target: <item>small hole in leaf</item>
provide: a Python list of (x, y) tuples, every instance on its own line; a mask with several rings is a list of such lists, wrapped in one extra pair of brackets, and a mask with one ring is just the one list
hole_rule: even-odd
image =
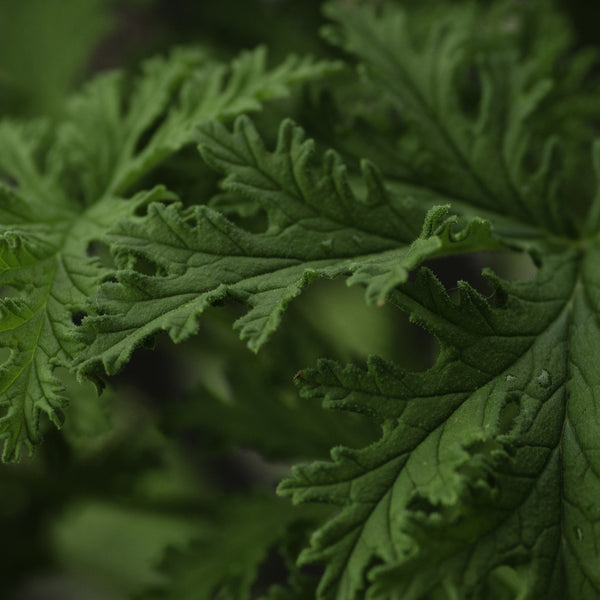
[(419, 494), (415, 494), (409, 501), (407, 505), (407, 509), (411, 511), (425, 513), (426, 515), (430, 515), (434, 513), (439, 512), (439, 508), (427, 499)]
[(489, 473), (485, 475), (484, 479), (487, 485), (492, 489), (496, 489), (498, 485), (497, 479), (496, 478), (493, 474)]
[(128, 267), (144, 275), (161, 277), (166, 275), (165, 269), (157, 263), (149, 258), (137, 255), (137, 256), (131, 255)]
[(81, 326), (83, 320), (88, 314), (82, 311), (76, 311), (78, 312), (74, 312), (71, 316), (71, 320), (74, 325), (78, 327)]
[(498, 419), (498, 430), (499, 434), (507, 434), (514, 428), (516, 421), (521, 412), (520, 397), (516, 394), (509, 394), (503, 406), (500, 411)]
[(199, 224), (197, 218), (192, 216), (185, 219), (185, 223), (191, 228), (193, 229), (197, 228)]
[[(466, 448), (472, 456), (479, 454), (490, 457), (495, 452), (504, 450), (501, 443), (494, 439), (479, 439), (481, 440), (476, 440), (468, 444)], [(463, 465), (460, 469), (464, 468), (467, 465)]]
[(115, 264), (111, 254), (110, 247), (106, 243), (99, 240), (93, 240), (88, 243), (86, 250), (87, 257), (94, 257), (98, 258), (102, 266), (108, 268), (114, 268)]

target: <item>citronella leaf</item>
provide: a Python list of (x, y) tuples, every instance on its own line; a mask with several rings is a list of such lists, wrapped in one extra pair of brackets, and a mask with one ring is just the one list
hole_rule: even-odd
[(39, 425), (40, 415), (44, 414), (57, 426), (61, 425), (67, 401), (63, 387), (53, 373), (57, 366), (69, 367), (71, 359), (81, 350), (81, 343), (74, 338), (76, 326), (86, 313), (89, 300), (106, 271), (94, 259), (87, 256), (86, 247), (89, 241), (97, 238), (102, 224), (112, 222), (132, 212), (147, 200), (165, 197), (161, 190), (137, 195), (127, 203), (123, 199), (105, 198), (100, 206), (105, 211), (95, 219), (93, 210), (81, 214), (63, 197), (55, 195), (52, 202), (36, 202), (34, 196), (24, 196), (5, 189), (0, 192), (3, 220), (0, 242), (2, 261), (0, 284), (4, 298), (0, 302), (0, 344), (11, 351), (0, 370), (0, 405), (4, 412), (0, 422), (0, 429), (5, 436), (4, 460), (17, 459), (23, 444), (30, 448), (40, 440)]
[(598, 330), (596, 294), (596, 249), (582, 260), (574, 251), (547, 260), (535, 281), (515, 284), (495, 283), (505, 300), (499, 308), (491, 308), (484, 298), (466, 284), (459, 284), (460, 298), (455, 304), (432, 275), (422, 270), (415, 285), (405, 286), (395, 299), (439, 339), (442, 349), (436, 365), (428, 372), (410, 373), (374, 357), (366, 369), (323, 361), (317, 369), (303, 371), (301, 386), (303, 395), (324, 398), (327, 406), (369, 414), (383, 425), (381, 440), (359, 451), (341, 447), (332, 450), (333, 462), (295, 468), (295, 477), (281, 484), (280, 493), (293, 496), (295, 502), (316, 501), (339, 505), (343, 510), (313, 537), (311, 548), (305, 551), (300, 560), (328, 562), (327, 571), (320, 588), (319, 598), (423, 598), (437, 590), (455, 589), (457, 597), (496, 598), (493, 582), (501, 567), (515, 568), (528, 598), (598, 598), (597, 551), (595, 547), (596, 498), (600, 487), (596, 467), (594, 407), (597, 372), (592, 366)]
[(328, 513), (328, 509), (321, 507), (313, 507), (309, 510), (299, 511), (277, 497), (255, 493), (247, 496), (224, 500), (213, 516), (214, 527), (209, 530), (204, 539), (197, 540), (185, 549), (168, 553), (162, 569), (169, 576), (168, 585), (161, 586), (141, 597), (148, 600), (181, 600), (201, 598), (223, 598), (241, 600), (256, 596), (255, 590), (261, 565), (271, 554), (278, 555), (286, 539), (294, 536), (294, 527), (317, 521)]
[(290, 84), (323, 74), (334, 68), (332, 64), (292, 58), (274, 69), (266, 69), (264, 49), (242, 54), (230, 67), (211, 61), (195, 51), (175, 51), (169, 59), (158, 58), (148, 61), (128, 92), (127, 81), (120, 72), (101, 76), (69, 104), (65, 118), (53, 128), (41, 121), (23, 125), (5, 121), (0, 126), (0, 292), (0, 344), (11, 352), (0, 367), (0, 436), (6, 439), (3, 456), (5, 460), (18, 458), (22, 444), (30, 447), (40, 440), (39, 421), (42, 413), (60, 427), (67, 401), (63, 387), (53, 373), (57, 366), (69, 367), (85, 346), (75, 333), (92, 306), (98, 285), (110, 272), (93, 253), (94, 244), (103, 243), (106, 230), (152, 201), (173, 199), (162, 187), (133, 193), (134, 185), (162, 160), (192, 141), (195, 127), (212, 118), (226, 119), (246, 110), (256, 110), (264, 100), (285, 95)]
[[(538, 56), (522, 58), (512, 45), (486, 52), (479, 51), (474, 40), (482, 15), (473, 8), (444, 11), (425, 36), (416, 36), (404, 11), (392, 3), (377, 10), (371, 5), (352, 5), (344, 3), (326, 4), (326, 14), (337, 22), (325, 30), (327, 38), (359, 58), (361, 67), (374, 89), (385, 93), (393, 106), (414, 132), (407, 145), (399, 144), (397, 148), (398, 162), (407, 164), (404, 179), (419, 182), (452, 200), (456, 208), (462, 202), (482, 217), (490, 212), (561, 235), (573, 231), (570, 217), (561, 207), (561, 197), (557, 194), (557, 141), (551, 136), (534, 136), (528, 124), (551, 91), (553, 83), (540, 66)], [(465, 71), (480, 82), (480, 90), (472, 91), (474, 108), (467, 106), (460, 92)]]
[[(242, 113), (259, 109), (263, 101), (287, 95), (290, 85), (323, 75), (337, 68), (335, 64), (291, 57), (273, 70), (267, 68), (265, 47), (243, 53), (229, 65), (213, 62), (198, 50), (178, 49), (167, 58), (157, 57), (143, 63), (143, 71), (130, 93), (123, 73), (110, 73), (93, 81), (84, 94), (73, 100), (69, 106), (70, 119), (58, 132), (58, 139), (52, 158), (60, 171), (64, 161), (67, 178), (74, 170), (85, 173), (81, 178), (83, 197), (94, 200), (101, 193), (121, 194), (163, 160), (191, 142), (195, 127), (211, 119), (230, 119)], [(90, 139), (96, 140), (94, 145), (89, 144)]]
[[(566, 223), (571, 207), (557, 191), (564, 174), (554, 168), (550, 144), (531, 141), (525, 124), (550, 85), (527, 78), (536, 69), (510, 61), (481, 71), (489, 76), (475, 120), (464, 114), (452, 89), (452, 70), (461, 64), (461, 52), (468, 56), (468, 20), (444, 23), (420, 46), (414, 44), (403, 13), (390, 5), (381, 14), (371, 8), (330, 4), (328, 13), (340, 22), (335, 37), (364, 61), (367, 75), (392, 98), (417, 129), (417, 144), (432, 169), (421, 185), (456, 199), (452, 207), (464, 214), (485, 214), (496, 229), (533, 253), (541, 270), (528, 282), (505, 283), (489, 273), (494, 288), (493, 305), (465, 282), (458, 282), (459, 300), (453, 301), (431, 271), (420, 270), (416, 282), (400, 285), (388, 298), (439, 339), (441, 350), (437, 363), (427, 372), (412, 373), (374, 357), (366, 368), (323, 361), (299, 379), (303, 395), (324, 399), (326, 407), (368, 414), (383, 426), (381, 440), (363, 449), (333, 448), (331, 461), (296, 467), (294, 475), (278, 488), (297, 502), (324, 502), (339, 506), (341, 512), (313, 534), (311, 545), (300, 556), (301, 563), (326, 563), (326, 570), (317, 595), (318, 599), (424, 599), (579, 598), (597, 600), (600, 596), (597, 499), (600, 487), (595, 410), (599, 375), (594, 361), (600, 350), (598, 281), (597, 197), (584, 199), (591, 206), (585, 236)], [(541, 160), (535, 168), (523, 168), (526, 155)]]
[[(407, 280), (409, 271), (428, 258), (454, 253), (500, 248), (485, 220), (475, 219), (456, 233), (453, 218), (444, 219), (446, 207), (434, 207), (427, 215), (408, 198), (387, 193), (371, 165), (363, 166), (363, 185), (368, 192), (361, 198), (351, 188), (343, 165), (335, 153), (329, 152), (320, 161), (315, 158), (312, 140), (306, 140), (301, 129), (286, 121), (281, 125), (276, 150), (268, 151), (249, 120), (240, 116), (232, 133), (215, 121), (201, 130), (201, 150), (207, 163), (228, 174), (223, 183), (224, 189), (242, 194), (259, 203), (268, 215), (269, 225), (265, 233), (250, 233), (204, 205), (182, 210), (179, 205), (151, 204), (147, 216), (123, 222), (109, 234), (119, 267), (117, 281), (104, 284), (97, 300), (99, 315), (87, 320), (84, 329), (90, 335), (88, 352), (80, 368), (83, 373), (91, 373), (100, 362), (108, 374), (118, 371), (138, 346), (155, 333), (165, 329), (176, 343), (197, 332), (199, 315), (208, 307), (227, 296), (248, 306), (250, 310), (234, 324), (251, 349), (257, 350), (278, 326), (285, 307), (315, 278), (351, 275), (349, 283), (366, 283), (368, 299), (383, 302), (393, 287)], [(154, 272), (144, 273), (134, 267), (140, 257)]]

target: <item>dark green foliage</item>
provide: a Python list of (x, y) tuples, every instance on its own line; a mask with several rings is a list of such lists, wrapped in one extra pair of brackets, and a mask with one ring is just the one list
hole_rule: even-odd
[[(3, 118), (0, 122), (0, 437), (3, 442), (0, 495), (2, 597), (207, 600), (596, 600), (600, 599), (598, 407), (600, 400), (600, 220), (597, 53), (580, 45), (565, 16), (547, 0), (473, 2), (349, 1), (271, 3), (258, 0), (219, 3), (111, 2), (20, 3), (0, 1), (1, 46), (19, 51), (0, 60)], [(95, 65), (131, 62), (131, 57), (172, 46), (135, 69), (97, 73), (67, 101), (71, 86)], [(118, 42), (138, 18), (147, 25), (136, 46)], [(456, 282), (484, 265), (483, 279)], [(521, 274), (515, 255), (530, 261), (531, 269)]]

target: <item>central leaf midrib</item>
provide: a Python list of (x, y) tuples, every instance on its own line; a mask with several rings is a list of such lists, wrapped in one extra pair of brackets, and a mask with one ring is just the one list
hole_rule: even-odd
[[(582, 258), (581, 255), (577, 261), (577, 273), (569, 297), (565, 299), (564, 305), (554, 318), (547, 325), (541, 332), (534, 336), (531, 343), (521, 355), (515, 359), (514, 363), (522, 359), (540, 337), (546, 333), (550, 328), (562, 318), (566, 311), (571, 309), (573, 299), (578, 287), (580, 280)], [(379, 499), (372, 502), (372, 507), (366, 519), (351, 528), (354, 531), (364, 529), (377, 507), (392, 490), (393, 484), (383, 491)], [(450, 414), (444, 416), (440, 423), (432, 430), (426, 433), (420, 441), (414, 446), (417, 447), (421, 445), (441, 427), (443, 427), (446, 422), (463, 404), (468, 398), (461, 398)], [(548, 457), (543, 468), (535, 479), (532, 479), (529, 494), (544, 472), (553, 454), (557, 451), (562, 439), (562, 433), (556, 446), (553, 450), (549, 449)], [(402, 459), (409, 452), (408, 451), (399, 455), (392, 456), (383, 462), (377, 465), (377, 469), (383, 468), (392, 462)], [(488, 530), (485, 535), (489, 535), (491, 531), (501, 526), (503, 522), (516, 512), (517, 508), (509, 511), (505, 518), (500, 521)], [(503, 366), (502, 372), (497, 375), (471, 392), (471, 395), (486, 385), (504, 372), (511, 368), (511, 364)], [(361, 536), (358, 534), (347, 555), (351, 556), (354, 552)], [(343, 483), (350, 483), (356, 480), (356, 476), (346, 480), (336, 480), (336, 484)], [(561, 515), (559, 522), (562, 530), (564, 520)], [(525, 496), (519, 506), (523, 504), (529, 496)], [(394, 479), (394, 483), (400, 474), (400, 470)], [(564, 407), (564, 414), (566, 414), (566, 401)], [(317, 487), (314, 483), (310, 485), (312, 488)], [(568, 329), (566, 335), (569, 337), (570, 333)], [(331, 484), (323, 484), (325, 488)], [(568, 319), (569, 326), (572, 319)], [(364, 473), (357, 477), (365, 476)]]
[[(233, 240), (232, 241), (244, 254), (235, 254), (212, 251), (205, 248), (197, 250), (161, 240), (155, 240), (152, 245), (153, 249), (161, 246), (179, 251), (184, 251), (190, 255), (200, 255), (213, 256), (223, 259), (233, 258), (250, 260), (255, 259), (293, 261), (299, 264), (310, 265), (314, 263), (326, 261), (340, 261), (357, 259), (357, 260), (379, 256), (389, 253), (408, 251), (409, 245), (394, 239), (380, 236), (378, 239), (388, 246), (373, 250), (367, 250), (363, 253), (353, 253), (349, 251), (345, 253), (323, 250), (324, 253), (329, 251), (329, 256), (318, 258), (308, 258), (304, 255), (291, 256), (287, 255), (249, 254), (246, 249)], [(123, 234), (119, 233), (110, 236), (116, 243), (117, 250), (119, 248), (118, 241), (126, 238), (147, 243), (147, 239), (141, 235), (137, 236), (131, 231), (127, 231)], [(271, 236), (264, 234), (253, 234), (241, 229), (237, 230), (263, 242), (271, 243)], [(339, 229), (335, 231), (323, 232), (324, 236), (336, 236), (343, 230)], [(354, 231), (364, 234), (364, 230), (356, 229), (348, 229), (349, 234)], [(215, 227), (221, 234), (230, 239), (228, 235), (220, 229)], [(147, 258), (152, 258), (140, 247), (138, 251), (145, 254)], [(123, 251), (127, 252), (128, 246), (123, 246)], [(375, 240), (379, 236), (372, 236)], [(313, 233), (322, 233), (312, 230)], [(278, 237), (277, 233), (273, 238)], [(208, 221), (213, 225), (212, 221)]]
[[(572, 364), (570, 357), (570, 350), (574, 320), (573, 313), (576, 293), (581, 296), (593, 315), (596, 311), (589, 296), (582, 272), (585, 256), (581, 256), (578, 266), (578, 274), (571, 295), (565, 308), (569, 313), (567, 338), (569, 342), (569, 351), (565, 355), (566, 372), (565, 387), (571, 382)], [(561, 495), (560, 502), (561, 512), (560, 516), (561, 538), (568, 546), (581, 571), (590, 585), (600, 594), (600, 588), (588, 572), (589, 567), (582, 563), (568, 535), (564, 535), (566, 519), (563, 512), (569, 509), (564, 506), (572, 502), (564, 495), (564, 478), (561, 473), (569, 466), (564, 464), (561, 452), (560, 462), (561, 474)], [(567, 424), (570, 423), (577, 444), (585, 457), (576, 426), (569, 418), (568, 406), (571, 401), (571, 395), (567, 393), (565, 397), (563, 420), (563, 425), (559, 439), (558, 448), (562, 447)], [(586, 461), (598, 479), (599, 474), (594, 470), (586, 456)], [(587, 519), (587, 514), (580, 506), (576, 506)]]

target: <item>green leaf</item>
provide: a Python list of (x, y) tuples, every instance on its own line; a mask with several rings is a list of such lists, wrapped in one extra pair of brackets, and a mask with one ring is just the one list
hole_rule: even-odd
[[(228, 191), (244, 194), (262, 206), (270, 223), (265, 233), (250, 233), (204, 205), (182, 210), (179, 205), (151, 204), (145, 217), (123, 222), (109, 234), (120, 269), (117, 282), (103, 285), (97, 300), (98, 316), (86, 320), (84, 331), (88, 336), (88, 350), (79, 372), (91, 375), (101, 363), (108, 374), (116, 373), (129, 359), (133, 350), (154, 334), (165, 329), (176, 343), (197, 332), (199, 316), (211, 305), (228, 297), (249, 306), (249, 311), (234, 323), (252, 350), (258, 350), (277, 327), (288, 304), (315, 278), (350, 275), (349, 284), (366, 283), (368, 300), (383, 302), (390, 290), (407, 279), (409, 271), (427, 258), (499, 247), (486, 222), (476, 218), (456, 233), (453, 218), (444, 219), (447, 207), (435, 207), (426, 215), (411, 198), (388, 194), (372, 165), (363, 164), (362, 198), (350, 186), (345, 168), (335, 153), (329, 152), (320, 160), (315, 159), (314, 144), (289, 121), (282, 123), (275, 151), (268, 151), (248, 118), (239, 117), (232, 133), (215, 121), (200, 130), (203, 157), (211, 165), (227, 174), (222, 186)], [(140, 259), (153, 270), (148, 274), (134, 267)], [(418, 231), (424, 217), (425, 221), (420, 237)]]
[(23, 443), (30, 448), (40, 441), (40, 415), (45, 414), (56, 426), (61, 427), (67, 402), (62, 385), (53, 373), (57, 366), (68, 366), (81, 349), (81, 343), (74, 338), (75, 324), (87, 311), (88, 302), (107, 270), (86, 254), (87, 244), (96, 239), (102, 224), (122, 217), (150, 200), (165, 197), (162, 190), (139, 194), (126, 203), (123, 199), (105, 198), (102, 203), (92, 208), (103, 210), (97, 217), (92, 210), (80, 214), (63, 195), (56, 194), (49, 203), (32, 195), (25, 196), (3, 189), (0, 196), (3, 227), (0, 239), (3, 268), (0, 274), (0, 284), (4, 296), (12, 294), (0, 300), (0, 344), (10, 349), (10, 355), (0, 369), (0, 405), (5, 411), (0, 421), (0, 431), (6, 439), (3, 460), (17, 459)]
[(295, 502), (315, 501), (332, 503), (344, 507), (341, 513), (313, 536), (312, 547), (301, 556), (302, 562), (326, 561), (329, 567), (320, 587), (320, 598), (341, 598), (382, 597), (422, 598), (436, 589), (455, 590), (455, 594), (478, 598), (491, 598), (490, 577), (498, 567), (511, 566), (521, 573), (527, 598), (562, 598), (577, 591), (580, 598), (596, 598), (600, 584), (594, 564), (598, 559), (594, 545), (597, 495), (600, 490), (594, 448), (595, 368), (590, 368), (598, 349), (597, 297), (597, 246), (583, 258), (576, 251), (548, 258), (535, 281), (512, 285), (494, 280), (502, 305), (494, 309), (467, 284), (459, 283), (460, 299), (453, 303), (437, 280), (427, 271), (420, 272), (417, 282), (397, 293), (394, 300), (440, 340), (442, 350), (436, 365), (426, 373), (410, 373), (374, 357), (366, 370), (323, 361), (316, 370), (303, 370), (302, 393), (309, 397), (322, 397), (329, 407), (360, 412), (378, 419), (384, 430), (378, 443), (358, 451), (340, 447), (332, 452), (333, 462), (295, 468), (295, 477), (280, 485), (280, 492), (294, 497)]
[[(259, 582), (260, 567), (271, 555), (283, 555), (285, 541), (298, 536), (297, 527), (318, 521), (329, 511), (321, 507), (305, 507), (301, 511), (274, 496), (255, 493), (241, 497), (227, 499), (213, 516), (214, 527), (201, 539), (197, 540), (185, 549), (167, 554), (162, 570), (169, 576), (168, 585), (160, 586), (142, 597), (151, 600), (218, 598), (225, 600), (242, 600), (256, 596), (257, 583), (271, 587), (267, 582)], [(269, 598), (279, 598), (283, 592), (280, 585), (273, 591)], [(293, 579), (298, 576), (294, 572)]]
[[(58, 518), (52, 522), (49, 534), (54, 561), (60, 566), (60, 570), (82, 581), (92, 582), (82, 595), (94, 589), (93, 583), (102, 591), (115, 597), (133, 598), (142, 590), (163, 580), (156, 568), (166, 549), (183, 548), (208, 527), (201, 520), (174, 514), (124, 505), (107, 499), (94, 499), (75, 502), (66, 505)], [(107, 589), (101, 589), (103, 580)]]
[(240, 112), (259, 108), (263, 100), (286, 95), (289, 85), (329, 72), (333, 65), (292, 58), (273, 70), (266, 69), (264, 49), (242, 54), (230, 67), (208, 60), (194, 51), (176, 51), (169, 59), (155, 58), (145, 63), (128, 96), (124, 75), (115, 72), (95, 79), (82, 94), (71, 101), (65, 117), (53, 131), (45, 122), (19, 124), (8, 121), (0, 122), (0, 292), (5, 298), (0, 299), (0, 344), (11, 352), (0, 368), (0, 437), (5, 438), (3, 460), (18, 459), (22, 444), (30, 447), (40, 441), (40, 415), (44, 414), (59, 427), (68, 402), (62, 385), (53, 374), (57, 366), (69, 367), (85, 346), (77, 336), (77, 327), (89, 311), (99, 284), (111, 271), (94, 255), (94, 244), (103, 243), (106, 230), (126, 217), (131, 216), (152, 201), (169, 201), (173, 196), (161, 187), (134, 193), (139, 180), (165, 158), (192, 141), (194, 128), (210, 118), (228, 119)]
[[(477, 44), (478, 31), (492, 23), (519, 21), (520, 14), (495, 15), (495, 20), (470, 5), (438, 12), (435, 21), (427, 19), (427, 34), (418, 35), (413, 26), (416, 20), (409, 21), (405, 12), (390, 2), (377, 10), (370, 4), (359, 6), (339, 2), (326, 4), (326, 13), (336, 24), (325, 29), (326, 38), (359, 58), (361, 70), (378, 94), (384, 94), (413, 134), (399, 141), (392, 157), (404, 168), (399, 170), (401, 179), (422, 185), (448, 198), (453, 204), (480, 216), (501, 216), (521, 225), (525, 224), (559, 235), (573, 233), (573, 222), (582, 217), (564, 210), (558, 190), (556, 138), (541, 135), (530, 125), (551, 93), (553, 83), (539, 55), (522, 57), (505, 33), (495, 46), (491, 32), (486, 39), (491, 48), (482, 48)], [(550, 52), (550, 59), (556, 60), (555, 52)]]
[(201, 51), (183, 48), (174, 50), (168, 58), (156, 57), (145, 62), (141, 73), (132, 90), (127, 89), (127, 82), (122, 73), (112, 72), (93, 81), (85, 92), (71, 102), (69, 120), (57, 132), (57, 142), (52, 157), (60, 171), (66, 171), (63, 177), (72, 177), (72, 172), (85, 173), (81, 178), (82, 189), (78, 190), (89, 202), (104, 193), (119, 195), (123, 193), (166, 158), (193, 141), (194, 128), (211, 119), (227, 120), (246, 112), (259, 110), (265, 100), (286, 96), (291, 85), (324, 75), (337, 69), (336, 64), (291, 56), (275, 69), (268, 69), (266, 48), (260, 47), (242, 53), (228, 65), (209, 60)]
[[(433, 368), (414, 374), (373, 356), (366, 368), (321, 360), (316, 369), (303, 370), (299, 381), (303, 396), (323, 399), (327, 407), (366, 414), (382, 425), (381, 439), (363, 449), (333, 448), (330, 461), (295, 467), (294, 476), (281, 483), (278, 491), (298, 502), (324, 502), (340, 507), (337, 515), (312, 535), (311, 545), (300, 556), (300, 563), (326, 563), (326, 571), (316, 596), (321, 600), (459, 598), (488, 599), (600, 599), (598, 536), (600, 472), (596, 410), (600, 380), (596, 363), (600, 348), (598, 196), (588, 192), (581, 205), (591, 206), (584, 236), (581, 215), (576, 229), (562, 224), (577, 210), (556, 191), (565, 174), (551, 171), (548, 145), (531, 145), (523, 119), (534, 110), (547, 84), (524, 79), (522, 67), (509, 60), (485, 89), (474, 120), (463, 113), (452, 90), (453, 53), (467, 52), (468, 28), (463, 20), (444, 24), (420, 47), (412, 43), (404, 15), (391, 6), (379, 15), (373, 9), (330, 4), (329, 13), (340, 22), (339, 39), (363, 58), (368, 75), (390, 95), (416, 127), (418, 147), (438, 163), (423, 187), (444, 192), (460, 215), (486, 214), (499, 237), (529, 251), (540, 269), (534, 280), (508, 283), (487, 272), (493, 291), (490, 301), (466, 282), (458, 281), (458, 298), (454, 301), (431, 272), (422, 268), (414, 282), (402, 284), (389, 294), (389, 302), (410, 313), (412, 320), (435, 335), (442, 349)], [(524, 156), (537, 150), (543, 163), (528, 171), (521, 166)], [(535, 182), (526, 193), (520, 185), (526, 180)], [(597, 146), (593, 157), (598, 177)], [(400, 184), (413, 181), (409, 175)]]

